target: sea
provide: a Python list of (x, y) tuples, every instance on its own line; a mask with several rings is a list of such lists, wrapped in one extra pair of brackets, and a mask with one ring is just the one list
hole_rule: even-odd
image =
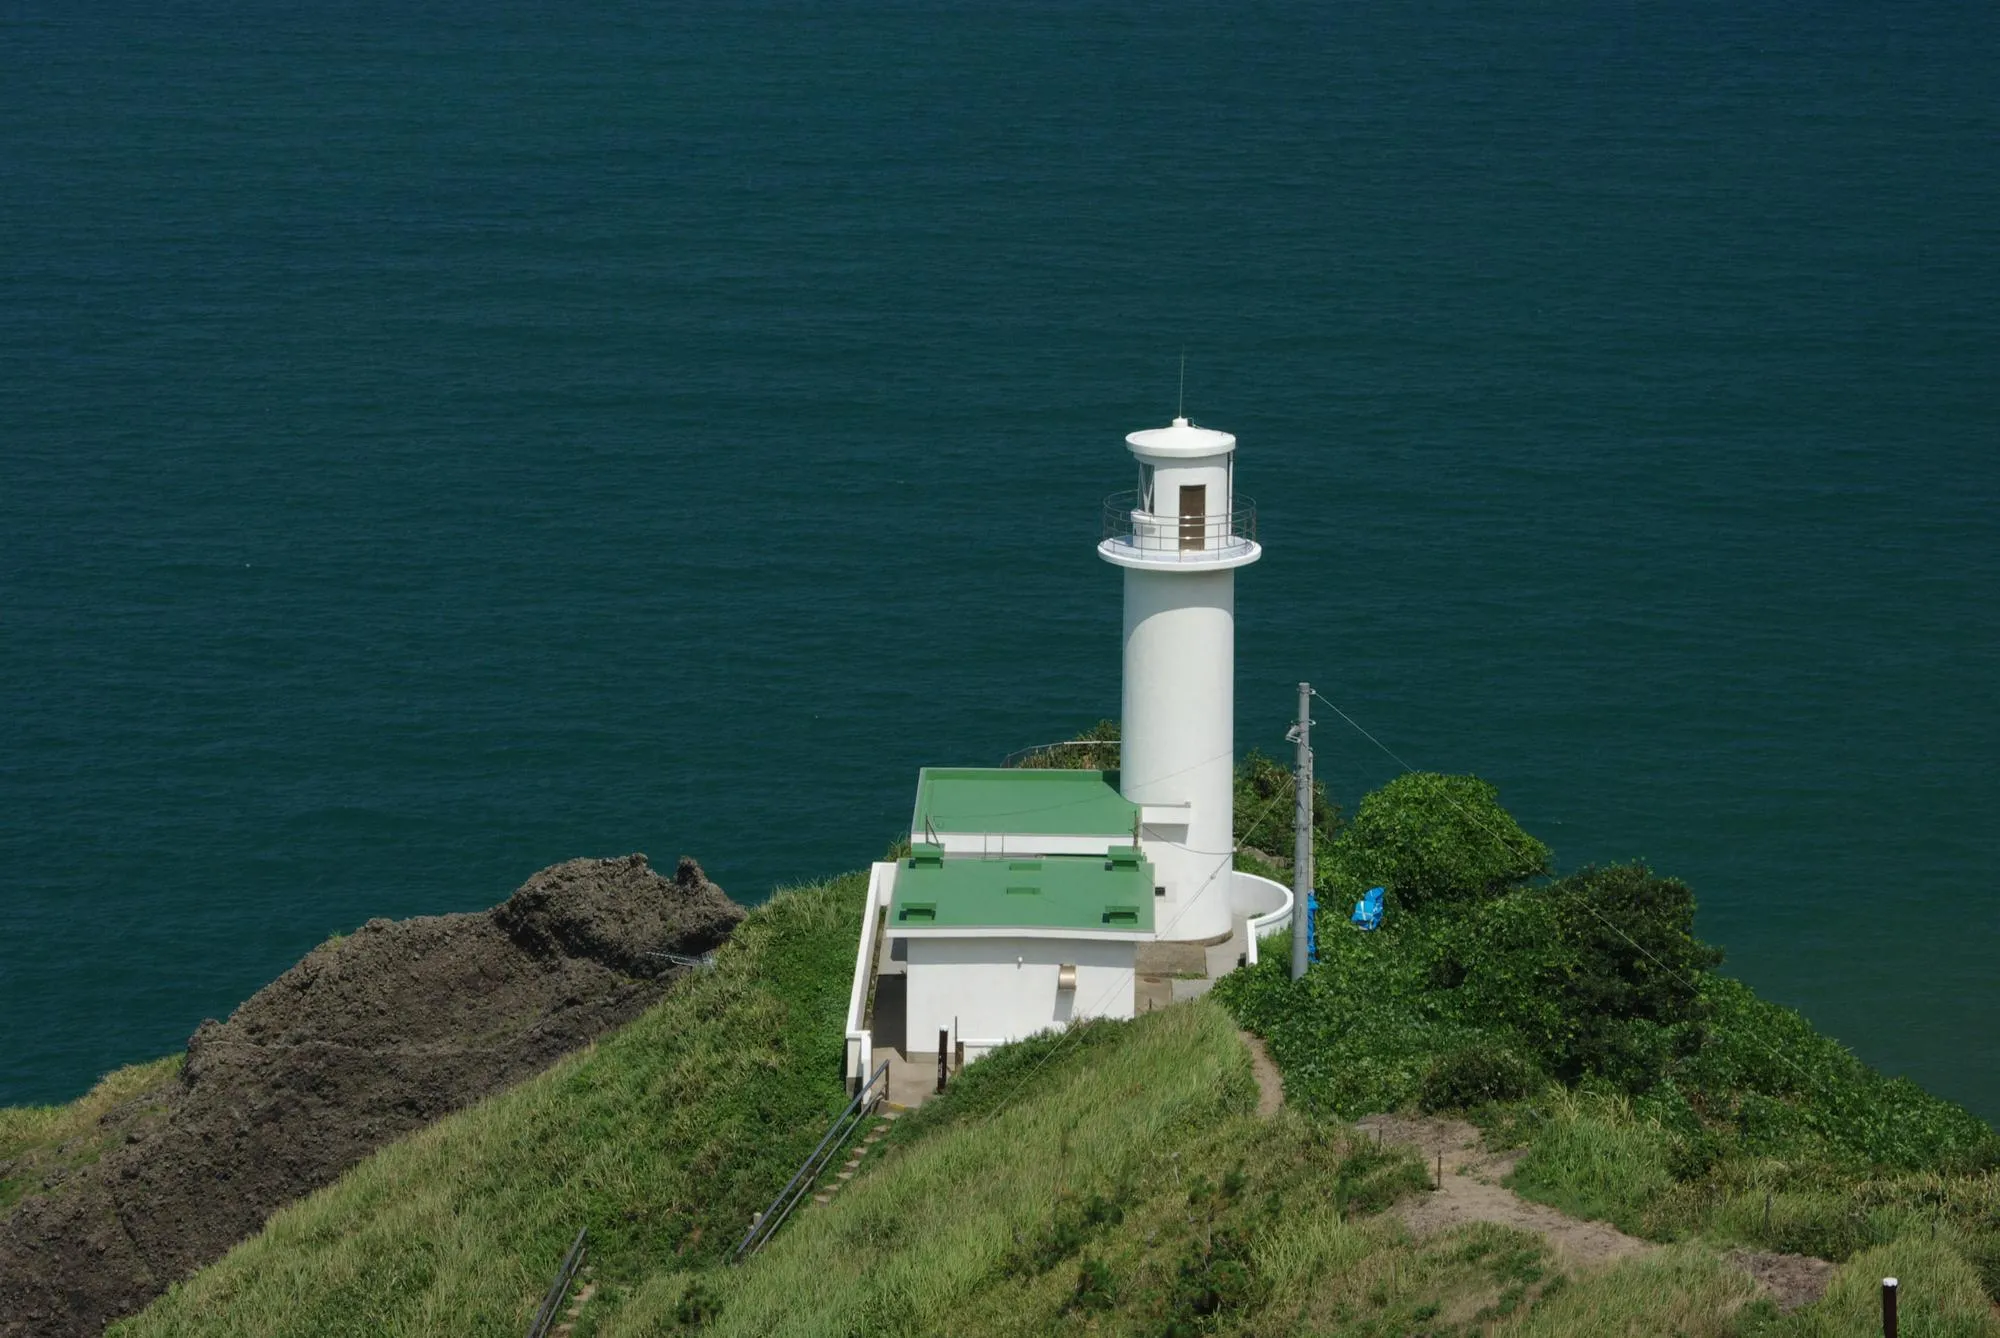
[(1690, 883), (1728, 969), (1882, 1067), (2000, 1119), (2000, 10), (1947, 0), (1536, 4), (1368, 0), (603, 3), (10, 0), (0, 8), (0, 1103), (65, 1101), (113, 1067), (174, 1052), (327, 936), (370, 920), (486, 908), (545, 864), (585, 855), (692, 856), (739, 900), (867, 864), (904, 832), (920, 765), (986, 765), (1119, 712), (1120, 576), (1095, 556), (1103, 495), (1132, 485), (1123, 434), (1175, 416), (1234, 432), (1266, 557), (1238, 575), (1238, 747), (1280, 754), (1302, 679), (1339, 708), (1317, 718), (1318, 769), (1345, 808), (1405, 767), (1479, 774), (1566, 868), (1637, 857)]

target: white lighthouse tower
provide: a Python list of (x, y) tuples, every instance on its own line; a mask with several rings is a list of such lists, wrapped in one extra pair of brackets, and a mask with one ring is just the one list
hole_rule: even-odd
[(1120, 790), (1140, 810), (1141, 842), (1156, 871), (1155, 933), (1163, 940), (1215, 940), (1232, 931), (1233, 805), (1234, 571), (1259, 559), (1254, 503), (1235, 497), (1233, 485), (1234, 436), (1177, 419), (1168, 427), (1133, 432), (1125, 438), (1138, 463), (1138, 488), (1107, 500), (1101, 557), (1124, 569), (1124, 639)]

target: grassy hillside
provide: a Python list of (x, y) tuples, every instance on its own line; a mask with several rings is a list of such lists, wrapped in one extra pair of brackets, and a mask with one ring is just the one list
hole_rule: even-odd
[[(907, 1118), (839, 1198), (804, 1210), (763, 1254), (737, 1269), (702, 1251), (675, 1252), (665, 1241), (599, 1264), (605, 1286), (587, 1307), (579, 1338), (628, 1338), (689, 1333), (779, 1335), (1017, 1334), (1194, 1335), (1519, 1335), (1545, 1338), (1676, 1333), (1695, 1338), (1853, 1338), (1873, 1333), (1874, 1280), (1888, 1271), (1910, 1280), (1907, 1332), (1993, 1338), (1986, 1301), (1970, 1269), (1946, 1246), (1914, 1238), (1856, 1256), (1823, 1302), (1781, 1319), (1711, 1244), (1691, 1240), (1601, 1271), (1574, 1274), (1532, 1234), (1480, 1222), (1416, 1240), (1386, 1208), (1425, 1189), (1425, 1169), (1408, 1153), (1379, 1148), (1341, 1124), (1294, 1109), (1258, 1120), (1247, 1056), (1225, 1011), (1201, 1002), (1012, 1047), (969, 1070), (949, 1095)], [(335, 1218), (317, 1232), (287, 1220), (119, 1333), (503, 1332), (494, 1314), (463, 1311), (417, 1268), (388, 1269), (366, 1285), (342, 1264), (350, 1245), (339, 1221), (367, 1190), (378, 1229), (396, 1229), (413, 1258), (431, 1257), (450, 1224), (399, 1205), (435, 1191), (382, 1176), (393, 1152), (306, 1206), (299, 1217)], [(534, 1149), (466, 1138), (440, 1125), (470, 1178), (525, 1173)], [(342, 1324), (334, 1296), (358, 1313)]]
[(812, 1210), (744, 1269), (664, 1271), (591, 1331), (616, 1338), (685, 1333), (808, 1335), (920, 1334), (1291, 1335), (1536, 1335), (1542, 1338), (1680, 1333), (1695, 1338), (1856, 1338), (1876, 1332), (1874, 1283), (1887, 1271), (1910, 1279), (1908, 1332), (1990, 1337), (1998, 1331), (1972, 1270), (1946, 1245), (1912, 1236), (1853, 1258), (1825, 1301), (1782, 1318), (1712, 1243), (1693, 1239), (1599, 1272), (1573, 1273), (1532, 1234), (1480, 1222), (1417, 1240), (1384, 1208), (1427, 1190), (1425, 1169), (1407, 1153), (1376, 1147), (1337, 1122), (1294, 1109), (1258, 1120), (1244, 1051), (1222, 1009), (1204, 1002), (1016, 1047), (971, 1070), (955, 1090), (899, 1130), (888, 1154), (830, 1205)]
[[(1722, 954), (1693, 936), (1694, 896), (1684, 885), (1635, 864), (1548, 877), (1549, 851), (1517, 826), (1488, 787), (1470, 777), (1408, 775), (1366, 798), (1321, 861), (1320, 961), (1301, 982), (1288, 980), (1286, 945), (1274, 943), (1260, 966), (1222, 981), (1215, 995), (1268, 1041), (1293, 1101), (1335, 1117), (1412, 1107), (1470, 1112), (1498, 1143), (1528, 1149), (1512, 1183), (1523, 1194), (1656, 1240), (1702, 1239), (1842, 1260), (1917, 1241), (2000, 1297), (2000, 1138), (1965, 1109), (1875, 1072), (1800, 1017), (1717, 972)], [(1389, 915), (1381, 930), (1363, 934), (1346, 923), (1344, 910), (1370, 885), (1388, 887)]]
[[(1638, 866), (1548, 876), (1549, 856), (1473, 778), (1410, 776), (1321, 830), (1322, 963), (1301, 983), (1287, 980), (1283, 942), (1205, 1001), (1008, 1046), (964, 1073), (948, 1094), (903, 1119), (833, 1203), (806, 1207), (746, 1266), (726, 1262), (734, 1241), (840, 1107), (840, 1028), (863, 889), (859, 876), (782, 894), (750, 917), (711, 973), (693, 978), (635, 1025), (529, 1083), (384, 1151), (113, 1333), (123, 1336), (517, 1333), (577, 1225), (591, 1227), (598, 1286), (576, 1338), (712, 1334), (1469, 1335), (1683, 1334), (1695, 1338), (1856, 1338), (1877, 1332), (1875, 1283), (1889, 1272), (1905, 1278), (1905, 1334), (2000, 1338), (1990, 1297), (2000, 1286), (2000, 1142), (1968, 1112), (1871, 1071), (1803, 1021), (1717, 973), (1719, 954), (1694, 937), (1689, 890)], [(1377, 1109), (1465, 1111), (1498, 1143), (1525, 1149), (1514, 1180), (1521, 1193), (1662, 1243), (1611, 1267), (1575, 1272), (1532, 1234), (1482, 1222), (1414, 1239), (1389, 1207), (1426, 1189), (1423, 1165), (1359, 1136), (1343, 1121)], [(1825, 1299), (1782, 1317), (1727, 1256), (1737, 1245), (1816, 1254), (1842, 1265)], [(1263, 1033), (1285, 1074), (1288, 1108), (1260, 1120), (1239, 1024)], [(1391, 887), (1388, 926), (1367, 936), (1344, 924), (1345, 899), (1374, 882)], [(1268, 769), (1246, 778), (1275, 810), (1285, 796)]]
[(668, 1260), (718, 1260), (816, 1142), (825, 1123), (846, 1101), (840, 1077), (841, 1027), (865, 882), (851, 878), (781, 893), (746, 920), (711, 972), (695, 974), (641, 1020), (530, 1081), (383, 1150), (328, 1188), (274, 1216), (265, 1231), (110, 1332), (117, 1335), (298, 1336), (518, 1335), (578, 1227), (589, 1225), (598, 1270), (608, 1281), (645, 1276)]

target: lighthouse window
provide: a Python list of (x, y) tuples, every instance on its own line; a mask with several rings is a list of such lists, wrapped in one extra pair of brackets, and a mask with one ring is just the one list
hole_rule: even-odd
[(1139, 494), (1137, 510), (1149, 513), (1153, 511), (1155, 487), (1155, 467), (1150, 464), (1141, 464), (1139, 468)]

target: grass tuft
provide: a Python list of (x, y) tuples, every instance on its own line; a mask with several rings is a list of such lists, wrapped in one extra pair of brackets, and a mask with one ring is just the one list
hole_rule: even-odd
[(0, 1210), (4, 1210), (66, 1172), (98, 1161), (105, 1149), (165, 1111), (164, 1094), (178, 1078), (183, 1058), (175, 1056), (121, 1068), (106, 1075), (83, 1096), (67, 1104), (25, 1107), (0, 1107)]

